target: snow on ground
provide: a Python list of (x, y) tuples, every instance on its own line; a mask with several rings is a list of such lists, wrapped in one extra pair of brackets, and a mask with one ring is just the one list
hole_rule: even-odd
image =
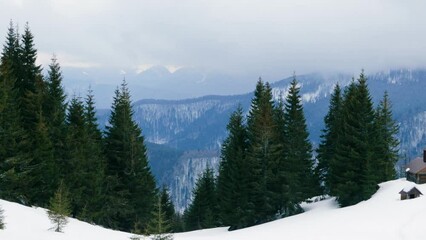
[[(413, 240), (426, 238), (423, 230), (426, 212), (426, 196), (415, 199), (401, 201), (399, 192), (406, 187), (413, 184), (403, 179), (382, 183), (379, 190), (370, 200), (362, 202), (354, 206), (343, 208), (338, 208), (333, 198), (304, 205), (305, 213), (257, 226), (236, 231), (229, 232), (224, 228), (219, 228), (174, 234), (174, 240), (240, 240), (299, 239), (338, 240), (345, 239), (349, 240), (384, 239), (388, 240), (405, 239)], [(50, 230), (51, 224), (47, 217), (45, 210), (40, 208), (30, 208), (17, 204), (0, 200), (0, 205), (4, 210), (6, 229), (0, 231), (0, 240), (54, 240), (91, 240), (95, 239), (110, 240), (128, 240), (132, 234), (105, 229), (72, 219), (65, 228), (65, 233), (56, 233)], [(415, 185), (421, 192), (426, 194), (426, 185)]]

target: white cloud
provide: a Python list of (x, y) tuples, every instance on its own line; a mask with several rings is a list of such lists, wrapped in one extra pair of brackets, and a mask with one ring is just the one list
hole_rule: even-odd
[(295, 70), (300, 74), (313, 71), (357, 71), (363, 67), (368, 71), (392, 67), (419, 66), (425, 67), (426, 59), (426, 38), (424, 12), (426, 1), (414, 0), (410, 1), (390, 0), (322, 0), (269, 0), (235, 1), (223, 0), (208, 1), (190, 0), (175, 1), (171, 0), (129, 0), (125, 1), (111, 0), (43, 0), (39, 1), (23, 0), (14, 0), (12, 4), (7, 1), (0, 1), (0, 34), (5, 34), (10, 19), (17, 21), (22, 26), (28, 20), (35, 37), (35, 43), (40, 52), (63, 52), (67, 55), (57, 54), (62, 66), (89, 68), (95, 66), (112, 67), (119, 69), (136, 68), (137, 74), (155, 65), (165, 66), (171, 71), (175, 71), (181, 66), (191, 66), (208, 70), (217, 70), (234, 74), (247, 74), (260, 75), (275, 79), (289, 75)]
[[(61, 66), (61, 67), (80, 68), (89, 68), (100, 67), (101, 65), (97, 63), (87, 61), (79, 58), (80, 57), (70, 55), (65, 53), (55, 53), (54, 55), (55, 55), (57, 59)], [(44, 66), (48, 66), (50, 64), (53, 54), (50, 54), (45, 52), (39, 51), (38, 53), (37, 64), (40, 64)]]

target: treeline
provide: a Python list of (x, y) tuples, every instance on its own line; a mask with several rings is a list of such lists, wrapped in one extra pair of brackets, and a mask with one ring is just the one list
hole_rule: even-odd
[[(162, 209), (162, 215), (171, 225), (176, 216), (166, 188), (158, 189), (148, 163), (144, 141), (140, 128), (133, 120), (130, 93), (124, 81), (116, 90), (108, 125), (105, 132), (100, 132), (96, 117), (94, 96), (90, 90), (84, 99), (74, 95), (68, 103), (62, 84), (62, 76), (60, 66), (54, 56), (48, 68), (47, 75), (43, 76), (41, 67), (36, 64), (37, 51), (34, 46), (32, 34), (27, 24), (21, 36), (11, 22), (1, 55), (0, 74), (0, 198), (21, 203), (30, 206), (49, 207), (49, 203), (62, 182), (69, 193), (70, 211), (72, 216), (85, 221), (120, 230), (147, 233), (150, 222), (155, 220), (155, 209)], [(162, 201), (158, 208), (158, 199)]]
[(386, 92), (375, 110), (374, 108), (363, 71), (357, 80), (353, 80), (343, 91), (337, 83), (330, 100), (329, 113), (324, 117), (325, 126), (315, 159), (312, 153), (312, 146), (308, 138), (308, 133), (301, 100), (300, 89), (295, 77), (291, 83), (284, 102), (281, 95), (277, 103), (273, 101), (272, 90), (268, 83), (258, 81), (247, 118), (240, 106), (231, 116), (227, 128), (229, 134), (222, 147), (219, 174), (215, 179), (212, 169), (207, 169), (199, 179), (194, 190), (194, 199), (184, 215), (185, 225), (190, 230), (222, 226), (230, 226), (230, 230), (251, 226), (303, 212), (300, 203), (314, 196), (329, 194), (335, 196), (340, 206), (348, 206), (370, 198), (378, 188), (378, 183), (395, 178), (395, 164), (397, 160), (398, 142), (396, 138), (398, 127), (392, 117), (391, 105)]
[(329, 111), (324, 120), (325, 124), (315, 159), (310, 141), (298, 83), (294, 77), (286, 96), (280, 96), (278, 102), (274, 101), (271, 85), (258, 80), (248, 115), (240, 107), (232, 114), (227, 127), (229, 134), (222, 146), (219, 174), (216, 178), (211, 169), (207, 169), (197, 182), (192, 203), (185, 212), (181, 223), (180, 216), (176, 214), (166, 188), (158, 189), (148, 163), (144, 141), (140, 128), (133, 120), (130, 93), (124, 81), (116, 90), (109, 120), (105, 131), (101, 132), (97, 123), (94, 94), (90, 91), (84, 99), (74, 95), (68, 103), (62, 84), (61, 67), (54, 57), (48, 68), (47, 75), (43, 76), (41, 67), (36, 64), (37, 51), (34, 46), (32, 34), (27, 24), (21, 36), (11, 22), (1, 55), (0, 68), (0, 198), (28, 205), (48, 207), (56, 192), (65, 190), (69, 192), (70, 214), (76, 218), (111, 228), (138, 233), (159, 233), (166, 231), (192, 230), (220, 226), (230, 226), (230, 230), (242, 228), (297, 214), (303, 211), (300, 204), (311, 197), (325, 194), (334, 195), (341, 206), (348, 206), (369, 198), (377, 190), (377, 183), (395, 178), (394, 165), (397, 159), (398, 141), (395, 137), (398, 127), (392, 118), (391, 105), (387, 93), (375, 109), (368, 88), (366, 78), (363, 73), (343, 90), (337, 84), (330, 100)]

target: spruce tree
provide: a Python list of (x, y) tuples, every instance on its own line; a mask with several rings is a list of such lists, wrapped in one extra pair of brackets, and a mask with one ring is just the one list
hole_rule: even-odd
[(296, 210), (298, 209), (297, 204), (302, 201), (317, 194), (318, 194), (319, 184), (313, 173), (312, 148), (309, 138), (309, 134), (307, 128), (306, 120), (304, 116), (303, 108), (301, 100), (300, 91), (296, 78), (295, 77), (291, 83), (288, 95), (286, 99), (284, 114), (285, 158), (286, 164), (290, 169), (286, 170), (293, 175), (289, 181), (289, 185), (292, 199), (290, 201)]
[[(356, 84), (353, 79), (349, 86), (346, 87), (344, 92), (341, 113), (341, 124), (340, 137), (336, 143), (335, 148), (334, 158), (330, 163), (330, 171), (332, 174), (332, 179), (334, 180), (330, 185), (330, 193), (334, 196), (336, 196), (338, 201), (341, 206), (346, 206), (361, 201), (362, 197), (357, 197), (357, 199), (352, 200), (353, 197), (360, 194), (361, 188), (358, 182), (358, 177), (359, 171), (358, 171), (355, 157), (359, 158), (358, 153), (355, 156), (355, 151), (351, 148), (357, 146), (358, 142), (354, 142), (355, 139), (353, 135), (358, 129), (353, 130), (352, 126), (356, 120), (355, 116), (356, 114), (355, 109), (349, 104), (356, 101)], [(347, 121), (351, 120), (351, 126)], [(355, 161), (351, 161), (353, 157)], [(349, 114), (353, 114), (350, 117)]]
[(329, 110), (327, 114), (324, 118), (324, 129), (322, 130), (321, 141), (317, 150), (318, 167), (316, 168), (317, 174), (324, 185), (324, 189), (325, 193), (330, 193), (330, 189), (333, 182), (333, 174), (331, 165), (335, 157), (335, 153), (336, 145), (338, 141), (341, 130), (341, 121), (342, 95), (340, 86), (337, 83), (330, 98)]
[(60, 66), (55, 56), (53, 56), (51, 62), (49, 66), (48, 73), (46, 78), (47, 92), (43, 110), (46, 117), (46, 123), (48, 127), (49, 131), (49, 136), (52, 142), (53, 148), (53, 153), (56, 165), (60, 166), (65, 159), (65, 155), (66, 127), (65, 121), (66, 119), (66, 107), (67, 109), (66, 96), (62, 83), (62, 75)]
[(52, 229), (56, 232), (62, 232), (64, 228), (68, 222), (68, 217), (71, 213), (70, 207), (70, 197), (69, 193), (65, 184), (61, 181), (57, 190), (54, 195), (50, 200), (50, 204), (48, 212), (48, 216), (53, 225)]
[(249, 170), (248, 176), (249, 192), (248, 206), (246, 212), (248, 226), (265, 222), (275, 218), (275, 209), (271, 200), (275, 198), (274, 184), (270, 184), (274, 179), (274, 171), (278, 170), (279, 142), (277, 141), (276, 128), (274, 120), (274, 104), (272, 98), (272, 91), (268, 83), (264, 84), (260, 78), (255, 91), (247, 121), (248, 137), (247, 166)]
[(362, 169), (361, 182), (363, 186), (362, 190), (363, 200), (369, 199), (376, 191), (378, 188), (377, 182), (375, 180), (375, 174), (374, 163), (376, 160), (374, 157), (374, 147), (376, 144), (375, 138), (376, 134), (375, 133), (374, 120), (375, 114), (371, 97), (368, 87), (367, 83), (367, 79), (363, 71), (362, 71), (358, 80), (358, 94), (357, 98), (360, 105), (359, 108), (360, 109), (358, 117), (361, 116), (360, 121), (362, 125), (360, 129), (360, 153), (361, 159), (359, 160), (364, 160), (364, 168)]
[(17, 78), (18, 64), (18, 33), (16, 32), (12, 22), (10, 22), (10, 26), (7, 33), (6, 42), (3, 48), (0, 61), (0, 142), (0, 170), (3, 174), (3, 176), (0, 180), (1, 185), (0, 194), (1, 198), (8, 200), (17, 201), (18, 192), (19, 190), (16, 184), (20, 183), (16, 179), (20, 170), (17, 164), (21, 156), (21, 148), (23, 142), (21, 137), (24, 133), (21, 127), (21, 123), (17, 101), (16, 102), (17, 92), (15, 88), (15, 83)]
[(215, 181), (213, 171), (209, 166), (198, 179), (195, 187), (193, 191), (193, 195), (194, 197), (190, 205), (187, 209), (184, 214), (185, 226), (185, 230), (188, 231), (216, 227), (217, 225), (217, 199)]
[(99, 222), (99, 219), (102, 214), (102, 206), (104, 199), (104, 189), (105, 167), (106, 167), (105, 158), (102, 146), (102, 135), (97, 122), (94, 96), (90, 88), (88, 94), (86, 97), (85, 102), (84, 113), (86, 128), (87, 144), (85, 148), (85, 154), (88, 161), (88, 166), (87, 171), (89, 172), (88, 181), (90, 185), (88, 194), (92, 196), (86, 200), (86, 207), (88, 209), (88, 215), (79, 217), (86, 221), (90, 221)]
[(181, 220), (175, 210), (175, 208), (170, 196), (168, 188), (165, 186), (163, 186), (160, 192), (161, 207), (165, 214), (165, 219), (170, 222), (171, 226), (171, 231), (174, 232), (179, 232), (183, 230), (182, 228), (182, 224)]
[(286, 133), (285, 106), (285, 104), (282, 93), (281, 93), (275, 107), (274, 114), (274, 118), (276, 125), (276, 130), (277, 140), (279, 144), (277, 150), (278, 154), (277, 159), (277, 166), (275, 169), (274, 180), (273, 185), (274, 183), (275, 198), (271, 200), (273, 200), (273, 204), (274, 208), (277, 212), (277, 217), (283, 217), (294, 214), (297, 211), (294, 211), (295, 204), (291, 201), (290, 182), (295, 178), (295, 174), (292, 172), (292, 168), (291, 164), (287, 161), (286, 148), (285, 144), (287, 140)]
[(380, 102), (376, 110), (375, 115), (374, 126), (375, 132), (374, 159), (375, 178), (375, 182), (378, 183), (395, 179), (396, 176), (395, 165), (398, 159), (398, 151), (399, 141), (397, 137), (398, 132), (399, 128), (396, 122), (393, 118), (391, 109), (392, 105), (389, 99), (388, 93), (385, 91), (383, 98)]
[(131, 107), (130, 93), (124, 80), (120, 88), (116, 90), (108, 127), (106, 127), (105, 138), (105, 153), (107, 160), (106, 175), (106, 193), (107, 197), (104, 210), (104, 220), (109, 227), (113, 227), (122, 230), (129, 230), (133, 227), (135, 223), (140, 224), (139, 228), (143, 231), (150, 216), (155, 197), (156, 191), (155, 181), (148, 165), (144, 140), (140, 129), (133, 119), (133, 111)]
[[(16, 137), (18, 145), (16, 151), (17, 155), (10, 160), (7, 172), (7, 180), (13, 188), (12, 198), (25, 204), (31, 205), (46, 206), (49, 200), (48, 196), (52, 194), (56, 186), (54, 177), (48, 178), (49, 174), (55, 174), (53, 159), (51, 142), (48, 133), (48, 129), (43, 109), (47, 94), (46, 87), (41, 74), (41, 68), (35, 64), (37, 52), (34, 47), (33, 36), (27, 24), (22, 40), (23, 43), (19, 44), (19, 35), (16, 33), (15, 49), (13, 54), (12, 69), (11, 74), (14, 80), (14, 84), (13, 88), (16, 108), (14, 108), (18, 115), (16, 127), (17, 131)], [(41, 190), (33, 187), (34, 185), (42, 186)]]
[(37, 92), (41, 92), (42, 90), (36, 88), (42, 86), (37, 86), (37, 82), (42, 81), (41, 68), (40, 66), (36, 65), (37, 51), (34, 45), (34, 37), (29, 28), (28, 22), (24, 28), (24, 33), (22, 36), (22, 43), (18, 49), (19, 63), (19, 67), (17, 71), (17, 78), (15, 83), (15, 87), (17, 90), (17, 99), (19, 108), (21, 115), (22, 125), (25, 131), (32, 131), (37, 120), (37, 115), (35, 111), (38, 109), (38, 106), (34, 106), (34, 98)]
[(74, 96), (70, 102), (66, 122), (67, 126), (66, 141), (66, 147), (67, 155), (66, 159), (61, 166), (61, 170), (62, 172), (61, 177), (65, 179), (69, 187), (71, 196), (73, 196), (71, 204), (72, 215), (76, 217), (81, 214), (82, 209), (86, 206), (86, 201), (92, 197), (91, 191), (93, 190), (91, 186), (92, 182), (90, 178), (92, 174), (89, 170), (91, 166), (86, 154), (86, 148), (88, 143), (88, 139), (86, 129), (86, 123), (84, 115), (84, 106), (81, 98)]
[(338, 201), (341, 206), (346, 206), (354, 204), (367, 199), (375, 192), (376, 188), (373, 171), (374, 161), (373, 146), (375, 145), (374, 138), (374, 111), (365, 76), (362, 71), (357, 83), (353, 82), (345, 89), (344, 98), (342, 103), (341, 126), (341, 136), (338, 140), (336, 145), (335, 158), (332, 163), (331, 168), (335, 182), (331, 186), (330, 193), (336, 196)]
[(240, 105), (235, 112), (231, 116), (227, 126), (228, 136), (222, 144), (221, 156), (221, 160), (219, 168), (219, 174), (217, 182), (217, 186), (219, 206), (219, 216), (222, 225), (229, 226), (231, 230), (240, 228), (248, 224), (244, 213), (248, 204), (248, 196), (249, 188), (247, 176), (249, 171), (245, 162), (246, 158), (248, 141), (246, 128), (244, 124), (244, 119), (242, 107)]
[(42, 114), (43, 113), (39, 112), (39, 117), (36, 128), (33, 134), (34, 140), (32, 155), (28, 157), (29, 161), (19, 180), (24, 188), (25, 192), (22, 193), (27, 204), (45, 207), (48, 205), (50, 196), (52, 196), (57, 186), (58, 176), (57, 174), (58, 170), (54, 160), (52, 143), (49, 137), (48, 129)]

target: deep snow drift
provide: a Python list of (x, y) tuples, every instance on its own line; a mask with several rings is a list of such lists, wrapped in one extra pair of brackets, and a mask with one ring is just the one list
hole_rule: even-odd
[[(352, 239), (356, 240), (363, 239), (384, 239), (388, 240), (397, 239), (426, 239), (424, 231), (424, 217), (426, 213), (426, 196), (415, 199), (401, 201), (399, 193), (403, 188), (414, 184), (403, 179), (382, 183), (377, 193), (369, 200), (350, 207), (338, 208), (333, 198), (314, 203), (302, 205), (306, 211), (302, 214), (261, 225), (237, 231), (229, 232), (224, 228), (220, 228), (175, 234), (173, 239), (180, 240), (222, 240), (227, 239), (231, 240), (302, 239), (323, 239), (331, 240)], [(65, 228), (63, 233), (56, 233), (48, 229), (52, 227), (45, 210), (40, 208), (30, 208), (21, 205), (0, 200), (0, 204), (4, 210), (6, 229), (0, 231), (0, 240), (48, 240), (52, 239), (63, 240), (92, 240), (96, 239), (111, 240), (122, 240), (129, 239), (132, 234), (109, 230), (72, 219)], [(426, 194), (426, 184), (422, 185), (416, 185), (421, 192)]]

